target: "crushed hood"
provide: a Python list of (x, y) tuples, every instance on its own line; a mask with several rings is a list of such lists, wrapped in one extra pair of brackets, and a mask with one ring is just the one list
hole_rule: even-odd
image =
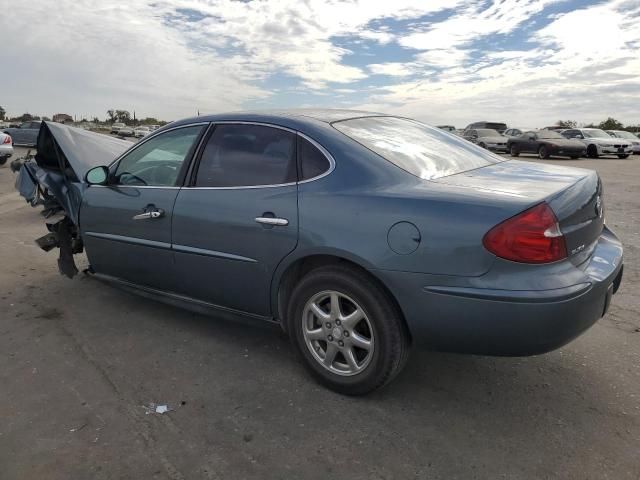
[[(51, 122), (42, 122), (38, 136), (36, 158), (22, 164), (16, 186), (21, 195), (33, 205), (44, 203), (49, 206), (59, 205), (74, 224), (78, 225), (79, 209), (85, 185), (84, 178), (88, 170), (96, 166), (111, 164), (118, 156), (133, 144), (127, 141), (65, 125)], [(43, 193), (44, 201), (39, 193)]]
[(89, 169), (101, 165), (108, 165), (117, 157), (128, 148), (132, 146), (131, 142), (119, 139), (106, 135), (52, 122), (43, 122), (38, 136), (36, 161), (39, 167), (51, 170), (61, 170), (61, 159), (64, 164), (64, 173), (71, 181), (84, 182), (84, 176)]

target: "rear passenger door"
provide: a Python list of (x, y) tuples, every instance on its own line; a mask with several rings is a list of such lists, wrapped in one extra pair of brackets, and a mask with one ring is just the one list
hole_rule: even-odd
[(276, 126), (257, 124), (221, 123), (213, 126), (205, 140), (191, 172), (189, 184), (181, 189), (175, 203), (172, 225), (172, 239), (176, 271), (180, 293), (216, 305), (263, 316), (271, 315), (270, 290), (273, 273), (282, 259), (296, 247), (298, 236), (296, 133)]

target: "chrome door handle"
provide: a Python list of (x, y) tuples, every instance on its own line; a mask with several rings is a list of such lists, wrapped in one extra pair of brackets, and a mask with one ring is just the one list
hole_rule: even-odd
[(258, 223), (267, 225), (282, 226), (286, 226), (290, 223), (287, 219), (274, 217), (256, 217), (255, 220)]
[(150, 219), (154, 219), (162, 217), (164, 215), (164, 211), (161, 209), (158, 209), (146, 212), (133, 216), (133, 220)]

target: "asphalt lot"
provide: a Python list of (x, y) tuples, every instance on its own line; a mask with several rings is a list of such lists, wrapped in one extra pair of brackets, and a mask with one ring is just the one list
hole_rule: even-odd
[[(255, 327), (189, 313), (125, 293), (82, 275), (70, 280), (57, 274), (56, 252), (44, 253), (32, 241), (45, 233), (42, 217), (13, 192), (14, 175), (7, 165), (0, 167), (0, 454), (0, 479), (241, 479), (302, 478), (396, 479), (405, 478), (455, 479), (484, 478), (640, 479), (640, 276), (640, 155), (624, 160), (551, 160), (543, 162), (597, 169), (604, 180), (607, 223), (625, 244), (625, 278), (608, 314), (587, 333), (559, 351), (529, 358), (495, 358), (414, 351), (404, 372), (388, 387), (365, 398), (344, 398), (315, 384), (297, 361), (285, 337), (277, 329)], [(168, 404), (172, 410), (165, 414), (147, 413), (150, 404)]]

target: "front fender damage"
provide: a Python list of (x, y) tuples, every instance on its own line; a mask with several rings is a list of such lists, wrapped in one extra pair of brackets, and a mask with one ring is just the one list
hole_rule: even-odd
[[(41, 213), (45, 218), (45, 223), (49, 233), (35, 240), (36, 244), (47, 253), (56, 247), (60, 249), (58, 261), (59, 272), (69, 278), (73, 278), (78, 272), (73, 255), (77, 253), (82, 253), (83, 249), (82, 241), (78, 234), (78, 229), (76, 225), (67, 214), (67, 207), (71, 210), (69, 205), (62, 206), (57, 196), (53, 195), (51, 190), (60, 192), (59, 184), (63, 182), (62, 176), (53, 172), (48, 172), (42, 169), (33, 161), (28, 161), (21, 164), (16, 183), (16, 188), (32, 207), (43, 205)], [(68, 198), (63, 195), (62, 200)]]

